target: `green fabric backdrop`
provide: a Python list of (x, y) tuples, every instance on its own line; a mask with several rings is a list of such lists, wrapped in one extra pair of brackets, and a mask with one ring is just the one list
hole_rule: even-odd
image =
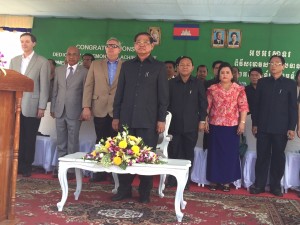
[[(123, 44), (122, 58), (127, 59), (134, 57), (133, 38), (136, 33), (143, 31), (147, 31), (149, 27), (161, 27), (161, 44), (155, 47), (153, 54), (160, 60), (174, 60), (181, 55), (186, 55), (192, 57), (194, 61), (195, 68), (200, 64), (208, 65), (210, 78), (212, 72), (211, 65), (214, 60), (223, 60), (239, 67), (241, 72), (241, 81), (248, 82), (247, 71), (254, 65), (261, 66), (266, 76), (268, 73), (267, 63), (270, 56), (275, 52), (279, 52), (286, 57), (287, 67), (285, 70), (285, 76), (293, 78), (297, 70), (300, 69), (300, 49), (298, 32), (299, 32), (300, 25), (257, 24), (239, 23), (219, 23), (205, 22), (201, 23), (191, 22), (181, 22), (184, 23), (199, 24), (200, 30), (200, 35), (199, 40), (173, 40), (173, 25), (179, 22), (165, 21), (147, 21), (125, 20), (113, 20), (109, 19), (103, 20), (77, 19), (45, 18), (35, 18), (32, 33), (36, 35), (38, 40), (36, 51), (40, 54), (48, 58), (53, 58), (59, 63), (63, 63), (64, 59), (64, 54), (68, 46), (75, 45), (80, 48), (81, 53), (89, 52), (93, 54), (98, 58), (106, 57), (104, 48), (106, 40), (111, 37), (117, 37)], [(241, 47), (237, 49), (225, 48), (211, 48), (212, 30), (217, 28), (224, 29), (240, 29), (242, 34), (242, 40)]]

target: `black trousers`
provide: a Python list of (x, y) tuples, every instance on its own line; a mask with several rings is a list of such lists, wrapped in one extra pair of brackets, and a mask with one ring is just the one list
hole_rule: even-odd
[(109, 137), (112, 137), (117, 135), (117, 132), (113, 130), (112, 126), (112, 122), (113, 118), (108, 115), (105, 117), (94, 117), (94, 122), (96, 135), (97, 139), (96, 138), (96, 143), (100, 143), (98, 142), (102, 139), (105, 139)]
[(25, 117), (21, 112), (20, 119), (20, 132), (19, 151), (18, 162), (19, 168), (17, 169), (21, 172), (31, 172), (32, 164), (34, 160), (35, 152), (36, 137), (37, 135), (41, 119), (40, 119), (33, 117)]
[(285, 166), (285, 153), (284, 153), (288, 139), (286, 134), (273, 134), (261, 132), (258, 132), (257, 137), (257, 158), (255, 166), (255, 175), (256, 177), (255, 182), (255, 186), (259, 188), (265, 188), (267, 181), (268, 175), (270, 172), (270, 189), (273, 190), (280, 189), (281, 187), (280, 183), (282, 178), (284, 174)]
[(194, 158), (194, 149), (196, 145), (198, 137), (198, 131), (194, 132), (178, 133), (171, 134), (173, 135), (173, 137), (171, 142), (172, 144), (172, 154), (171, 154), (174, 159), (183, 159), (190, 160), (192, 164), (189, 171), (189, 181), (190, 179), (190, 172), (191, 174)]
[[(143, 140), (146, 145), (155, 149), (157, 144), (158, 139), (158, 135), (155, 128), (148, 128), (150, 129), (142, 128), (135, 128), (133, 129), (129, 129), (129, 133), (132, 135), (143, 138)], [(125, 194), (131, 192), (132, 188), (132, 183), (134, 179), (135, 175), (131, 174), (118, 174), (120, 185), (118, 189), (118, 193), (121, 194)], [(139, 188), (139, 192), (140, 196), (147, 197), (150, 195), (151, 190), (153, 186), (153, 176), (144, 176), (140, 175), (139, 177), (140, 181)]]

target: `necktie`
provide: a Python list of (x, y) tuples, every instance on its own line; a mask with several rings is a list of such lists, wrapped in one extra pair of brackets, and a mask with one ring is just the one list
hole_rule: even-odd
[(69, 67), (69, 71), (70, 69), (68, 76), (67, 77), (67, 81), (74, 75), (73, 71), (73, 67)]

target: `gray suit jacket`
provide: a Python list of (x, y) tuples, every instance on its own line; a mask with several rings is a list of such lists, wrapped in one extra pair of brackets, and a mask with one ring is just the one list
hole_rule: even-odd
[[(50, 65), (47, 59), (35, 53), (32, 57), (26, 70), (24, 75), (30, 78), (34, 81), (34, 92), (24, 92), (23, 95), (21, 107), (22, 107), (22, 114), (27, 117), (36, 117), (38, 108), (42, 109), (46, 109), (49, 94), (50, 82)], [(23, 55), (19, 55), (12, 59), (10, 63), (10, 68), (18, 72), (21, 72), (22, 56)]]
[(52, 97), (51, 106), (51, 112), (54, 112), (56, 118), (60, 118), (63, 115), (64, 109), (66, 113), (68, 119), (79, 119), (82, 111), (82, 104), (83, 90), (85, 82), (86, 77), (88, 70), (81, 65), (78, 65), (72, 77), (68, 82), (67, 86), (66, 76), (67, 70), (67, 65), (62, 65), (64, 66), (57, 67), (55, 71), (55, 77), (54, 81)]

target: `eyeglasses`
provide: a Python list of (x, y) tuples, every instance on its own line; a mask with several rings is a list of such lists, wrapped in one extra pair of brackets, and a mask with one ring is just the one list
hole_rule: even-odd
[(119, 46), (115, 44), (106, 44), (106, 48), (119, 48)]
[(149, 41), (136, 41), (135, 44), (140, 45), (144, 45), (142, 44), (146, 45), (150, 45), (152, 43)]
[(274, 63), (272, 62), (268, 64), (271, 66), (279, 66), (283, 64), (281, 63)]

